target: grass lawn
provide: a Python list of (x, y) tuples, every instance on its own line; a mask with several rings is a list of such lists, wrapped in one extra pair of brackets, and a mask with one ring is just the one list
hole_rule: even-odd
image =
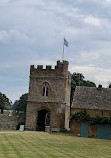
[(103, 140), (97, 139), (83, 138), (72, 136), (68, 134), (50, 133), (52, 134), (47, 133), (33, 132), (25, 132), (21, 133), (17, 132), (19, 133), (0, 133), (0, 158), (111, 158), (111, 140)]

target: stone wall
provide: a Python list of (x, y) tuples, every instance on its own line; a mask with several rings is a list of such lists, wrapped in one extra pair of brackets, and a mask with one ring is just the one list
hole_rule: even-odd
[(74, 121), (70, 123), (70, 132), (77, 136), (80, 136), (80, 123), (78, 123)]
[[(111, 112), (111, 110), (103, 110), (97, 109), (99, 110), (95, 109), (85, 109), (88, 114), (92, 117), (96, 116), (100, 116), (109, 117)], [(76, 108), (72, 108), (71, 110), (71, 114), (74, 114), (75, 112), (79, 112), (83, 109)]]
[[(62, 61), (64, 62), (57, 61), (57, 64), (53, 70), (51, 67), (52, 66), (46, 66), (46, 70), (45, 68), (44, 70), (42, 65), (38, 65), (37, 68), (34, 68), (33, 64), (30, 68), (30, 76), (29, 89), (28, 100), (26, 116), (26, 128), (29, 130), (36, 130), (37, 128), (37, 116), (39, 109), (48, 109), (48, 111), (50, 111), (51, 116), (50, 120), (50, 124), (51, 128), (57, 128), (61, 130), (64, 128), (69, 129), (69, 125), (70, 105), (70, 96), (71, 78), (70, 74), (68, 71), (68, 62), (66, 61)], [(48, 89), (48, 96), (44, 96), (43, 93), (43, 89), (44, 85), (47, 85)]]
[(67, 129), (69, 131), (70, 130), (69, 125), (70, 113), (70, 106), (66, 106), (65, 111), (65, 129)]
[(50, 126), (51, 130), (53, 128), (57, 128), (58, 130), (58, 131), (63, 129), (64, 127), (64, 122), (65, 116), (64, 109), (65, 105), (61, 104), (53, 103), (47, 103), (47, 102), (45, 103), (41, 102), (43, 103), (32, 102), (28, 102), (27, 109), (27, 111), (28, 115), (27, 113), (26, 125), (26, 129), (29, 130), (33, 130), (31, 131), (35, 130), (33, 131), (37, 130), (37, 123), (38, 111), (42, 109), (45, 109), (49, 111), (50, 113)]
[[(82, 123), (78, 122), (72, 121), (74, 122), (71, 122), (70, 128), (70, 132), (77, 136), (80, 136), (80, 128), (81, 124)], [(88, 128), (88, 137), (92, 138), (96, 138), (97, 136), (97, 125), (89, 125)]]
[(70, 109), (70, 100), (71, 86), (71, 74), (69, 73), (66, 84), (66, 88), (65, 97), (66, 106), (65, 113), (65, 128), (68, 130), (70, 130), (69, 125)]
[(89, 128), (89, 137), (92, 138), (96, 138), (97, 136), (97, 125), (90, 125)]
[[(100, 116), (109, 117), (111, 112), (111, 111), (107, 110), (103, 110), (91, 109), (86, 109), (87, 114), (88, 114), (92, 117), (96, 116)], [(70, 129), (71, 133), (72, 133), (78, 136), (79, 134), (80, 136), (80, 127), (81, 123), (78, 123), (73, 121), (72, 123), (71, 121)], [(89, 132), (88, 136), (90, 137), (94, 137), (94, 139), (97, 135), (97, 125), (89, 125)], [(71, 114), (74, 114), (75, 112), (79, 112), (83, 109), (76, 108), (72, 108), (71, 110)]]
[(25, 124), (25, 116), (23, 112), (21, 112), (17, 113), (16, 111), (8, 110), (4, 110), (3, 114), (2, 115), (0, 111), (0, 130), (16, 130), (17, 127), (21, 124)]
[[(71, 96), (70, 95), (66, 95), (68, 89), (71, 90), (68, 87), (70, 81), (69, 81), (70, 79), (68, 71), (68, 62), (66, 61), (63, 62), (57, 61), (57, 66), (55, 66), (55, 69), (51, 69), (51, 66), (46, 66), (46, 69), (43, 69), (43, 66), (38, 65), (37, 68), (34, 68), (33, 64), (30, 69), (30, 75), (29, 92), (28, 99), (29, 101), (46, 102), (44, 101), (51, 102), (65, 102), (63, 103), (69, 102), (69, 97), (68, 99), (66, 98)], [(44, 83), (46, 83), (48, 84), (49, 92), (48, 97), (45, 97), (41, 94), (43, 94), (43, 87)]]

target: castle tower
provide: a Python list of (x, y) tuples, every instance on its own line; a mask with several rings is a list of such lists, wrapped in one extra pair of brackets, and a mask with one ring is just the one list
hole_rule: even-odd
[(30, 68), (30, 77), (29, 90), (27, 107), (26, 118), (26, 129), (29, 130), (35, 130), (44, 131), (46, 125), (50, 126), (52, 132), (53, 131), (59, 131), (64, 129), (64, 128), (68, 130), (69, 128), (70, 105), (70, 95), (71, 79), (70, 74), (68, 71), (68, 61), (62, 61), (64, 62), (57, 61), (57, 66), (56, 64), (55, 69), (52, 69), (50, 65), (46, 66), (46, 69), (43, 69), (43, 65), (38, 65), (35, 69), (33, 64)]

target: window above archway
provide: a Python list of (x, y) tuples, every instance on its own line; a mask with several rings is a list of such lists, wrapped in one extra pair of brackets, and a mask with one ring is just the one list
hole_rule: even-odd
[(43, 91), (42, 95), (45, 97), (48, 97), (49, 91), (49, 84), (48, 83), (44, 83), (42, 87), (42, 91)]

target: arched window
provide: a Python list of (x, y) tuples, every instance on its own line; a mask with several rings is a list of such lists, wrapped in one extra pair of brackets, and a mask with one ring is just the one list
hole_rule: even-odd
[(43, 89), (43, 96), (44, 96), (48, 97), (48, 89), (49, 91), (48, 86), (47, 84), (44, 84)]
[(46, 96), (48, 96), (48, 86), (46, 89)]
[(45, 96), (45, 85), (43, 88), (43, 96)]

